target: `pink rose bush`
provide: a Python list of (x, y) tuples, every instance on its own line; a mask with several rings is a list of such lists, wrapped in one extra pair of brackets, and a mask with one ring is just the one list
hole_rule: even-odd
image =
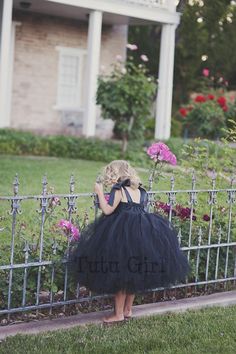
[(61, 219), (58, 224), (57, 226), (62, 230), (64, 234), (70, 242), (74, 241), (78, 241), (80, 237), (80, 233), (78, 228), (71, 223), (70, 221), (63, 219)]
[(168, 146), (162, 142), (157, 142), (159, 143), (154, 143), (147, 149), (147, 153), (150, 157), (152, 159), (156, 162), (164, 162), (168, 163), (172, 165), (176, 165), (177, 164), (177, 160), (175, 155), (171, 152)]

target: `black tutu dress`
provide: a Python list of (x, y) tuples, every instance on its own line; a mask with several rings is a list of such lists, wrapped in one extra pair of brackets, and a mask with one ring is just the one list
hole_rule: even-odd
[(123, 289), (128, 293), (144, 292), (149, 289), (170, 285), (176, 282), (184, 281), (185, 277), (189, 271), (189, 265), (186, 257), (180, 249), (176, 232), (168, 220), (156, 214), (145, 211), (145, 206), (147, 199), (147, 193), (143, 188), (139, 187), (140, 191), (140, 203), (133, 202), (129, 193), (125, 186), (129, 185), (130, 181), (126, 180), (114, 185), (111, 191), (108, 203), (113, 206), (115, 190), (120, 189), (125, 192), (127, 198), (127, 202), (120, 202), (114, 212), (109, 215), (103, 215), (94, 222), (86, 227), (82, 232), (80, 240), (75, 249), (72, 250), (70, 259), (74, 275), (80, 286), (84, 286), (94, 292), (100, 294), (111, 294)]

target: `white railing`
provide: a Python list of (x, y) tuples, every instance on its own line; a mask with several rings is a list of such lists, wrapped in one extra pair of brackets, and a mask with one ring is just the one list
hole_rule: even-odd
[[(139, 5), (142, 5), (148, 7), (168, 7), (169, 4), (167, 3), (171, 0), (119, 0), (120, 2), (131, 3)], [(114, 0), (112, 1), (116, 1), (118, 0)]]

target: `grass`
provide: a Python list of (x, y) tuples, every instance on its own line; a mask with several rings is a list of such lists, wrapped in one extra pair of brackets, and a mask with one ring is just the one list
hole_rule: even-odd
[(20, 195), (29, 194), (41, 194), (41, 184), (44, 173), (47, 177), (49, 186), (54, 187), (55, 193), (69, 193), (69, 185), (70, 175), (73, 173), (76, 181), (76, 190), (82, 192), (90, 192), (93, 188), (93, 184), (99, 171), (105, 164), (100, 162), (99, 162), (61, 158), (47, 157), (37, 157), (1, 156), (0, 154), (0, 195), (12, 195), (12, 184), (16, 173), (18, 174), (20, 182), (19, 193)]
[(236, 334), (235, 330), (236, 314), (236, 306), (224, 308), (211, 308), (195, 311), (190, 311), (179, 314), (168, 314), (161, 316), (152, 316), (142, 319), (136, 319), (122, 325), (114, 326), (108, 328), (97, 325), (92, 325), (54, 332), (47, 332), (42, 334), (32, 335), (18, 335), (14, 337), (9, 337), (0, 344), (0, 354), (32, 354), (42, 354), (47, 353), (56, 354), (60, 354), (64, 353), (69, 354), (75, 353), (98, 354), (127, 353), (142, 354), (146, 353), (159, 354), (218, 354), (222, 353), (227, 354), (234, 354), (236, 351)]
[[(48, 182), (48, 187), (52, 187), (55, 193), (63, 194), (69, 192), (69, 182), (71, 174), (75, 176), (76, 185), (75, 192), (91, 192), (97, 175), (106, 164), (101, 162), (71, 159), (67, 158), (46, 157), (24, 156), (16, 156), (0, 155), (0, 196), (12, 195), (13, 191), (12, 186), (15, 174), (18, 173), (20, 184), (19, 191), (19, 195), (30, 194), (41, 194), (41, 184), (44, 173), (46, 174)], [(191, 188), (191, 175), (189, 172), (185, 173), (177, 169), (173, 171), (173, 168), (167, 166), (163, 175), (164, 178), (159, 179), (158, 185), (154, 185), (154, 189), (170, 189), (170, 178), (173, 173), (176, 181), (176, 189), (187, 189)], [(210, 178), (198, 178), (196, 188), (210, 188), (211, 184)], [(149, 174), (148, 170), (144, 169), (137, 169), (145, 187), (147, 187)], [(221, 184), (221, 188), (225, 188), (229, 187), (229, 182), (218, 179), (217, 185)]]
[[(0, 155), (0, 196), (13, 196), (13, 188), (12, 184), (16, 173), (18, 173), (20, 183), (19, 190), (19, 195), (40, 195), (42, 191), (42, 177), (46, 173), (48, 182), (48, 189), (52, 193), (58, 194), (69, 193), (69, 185), (70, 175), (73, 174), (75, 178), (75, 193), (92, 192), (95, 179), (97, 175), (101, 170), (105, 163), (91, 161), (52, 157), (10, 156)], [(173, 172), (175, 177), (175, 189), (191, 189), (191, 174), (182, 171), (178, 169), (172, 170), (170, 166), (167, 166), (163, 175), (164, 178), (160, 178), (158, 184), (153, 186), (153, 190), (166, 190), (170, 189), (170, 178)], [(22, 215), (16, 219), (21, 223), (28, 224), (39, 225), (39, 214), (35, 212), (39, 207), (39, 201), (34, 200), (21, 201)], [(1, 201), (0, 206), (0, 227), (7, 227), (4, 237), (1, 232), (1, 239), (6, 238), (10, 241), (11, 215), (9, 215), (10, 205), (9, 201)], [(94, 213), (93, 204), (91, 198), (84, 197), (77, 200), (78, 210), (82, 219), (86, 210), (93, 219)], [(207, 214), (209, 210), (209, 206), (207, 202), (208, 194), (202, 192), (199, 196), (198, 210), (201, 205), (200, 214)], [(211, 180), (206, 178), (198, 178), (196, 188), (211, 188)], [(187, 206), (189, 197), (187, 193), (177, 193), (177, 203)], [(139, 173), (145, 187), (147, 187), (149, 171), (145, 169), (139, 169)], [(222, 193), (218, 193), (218, 205), (225, 207), (226, 201), (226, 195)], [(218, 180), (216, 185), (225, 188), (230, 184), (226, 181)], [(66, 206), (66, 201), (62, 199), (62, 206), (56, 210), (61, 212)], [(38, 234), (38, 230), (32, 230), (35, 228), (29, 227), (29, 234), (35, 233)], [(163, 194), (160, 196), (162, 201), (167, 202), (167, 195)]]

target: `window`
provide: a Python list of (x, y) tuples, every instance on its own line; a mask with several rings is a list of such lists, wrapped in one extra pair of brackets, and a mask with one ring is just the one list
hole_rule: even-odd
[(82, 49), (60, 47), (55, 48), (59, 51), (59, 64), (57, 96), (57, 108), (78, 109), (83, 109), (83, 96), (82, 83), (84, 82), (84, 78), (86, 59), (86, 51)]

